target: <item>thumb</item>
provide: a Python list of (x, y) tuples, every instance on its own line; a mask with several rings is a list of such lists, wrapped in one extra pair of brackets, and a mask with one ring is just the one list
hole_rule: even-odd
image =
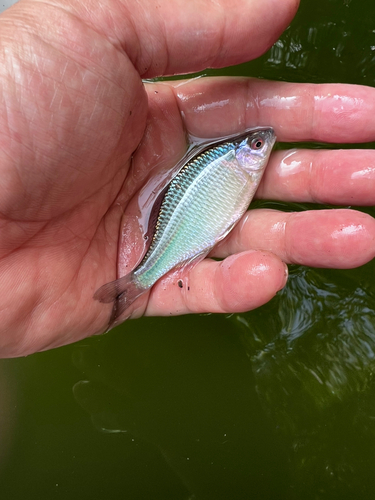
[(196, 72), (210, 67), (215, 68), (242, 63), (260, 56), (271, 46), (288, 25), (297, 11), (299, 0), (218, 0), (214, 1), (202, 0), (161, 0), (155, 1), (143, 0), (110, 0), (106, 2), (71, 0), (70, 8), (95, 30), (99, 30), (116, 45), (126, 53), (142, 77), (152, 77), (182, 73)]

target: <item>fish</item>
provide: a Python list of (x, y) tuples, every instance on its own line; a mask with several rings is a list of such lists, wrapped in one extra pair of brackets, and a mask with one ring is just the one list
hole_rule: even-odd
[(149, 219), (155, 222), (149, 247), (141, 261), (130, 273), (116, 280), (103, 285), (94, 293), (94, 299), (102, 303), (114, 303), (108, 329), (115, 325), (118, 319), (134, 301), (148, 290), (169, 271), (197, 263), (207, 256), (214, 246), (226, 237), (246, 211), (258, 187), (277, 137), (272, 127), (261, 127), (201, 144), (180, 162), (181, 167), (160, 194)]

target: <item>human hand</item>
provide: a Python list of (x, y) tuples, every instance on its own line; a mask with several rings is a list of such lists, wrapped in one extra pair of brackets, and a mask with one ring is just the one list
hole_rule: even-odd
[[(189, 82), (164, 82), (142, 85), (141, 78), (226, 66), (255, 58), (272, 44), (291, 19), (298, 5), (294, 0), (285, 1), (270, 9), (271, 2), (205, 3), (200, 15), (199, 2), (179, 4), (169, 1), (148, 6), (128, 1), (105, 3), (74, 0), (51, 5), (23, 0), (0, 16), (0, 45), (3, 55), (0, 71), (1, 138), (0, 161), (0, 270), (1, 276), (0, 355), (17, 356), (69, 343), (106, 329), (111, 307), (92, 300), (94, 291), (101, 285), (127, 272), (138, 260), (144, 244), (137, 220), (137, 194), (152, 173), (173, 166), (186, 150), (186, 129), (195, 136), (210, 137), (228, 134), (256, 125), (273, 126), (280, 141), (316, 140), (330, 142), (357, 142), (374, 140), (375, 127), (372, 123), (374, 90), (365, 87), (296, 85), (243, 79), (200, 79)], [(189, 271), (190, 292), (177, 286), (173, 276), (166, 276), (133, 305), (132, 316), (212, 311), (227, 312), (247, 310), (267, 302), (285, 283), (284, 261), (318, 266), (349, 267), (360, 265), (374, 256), (374, 220), (359, 212), (342, 210), (296, 214), (256, 210), (245, 216), (228, 238), (215, 250), (214, 256), (230, 256), (221, 263), (207, 259)], [(289, 156), (284, 152), (274, 154), (258, 194), (270, 198), (350, 204), (373, 204), (375, 170), (372, 151), (318, 152), (299, 151)]]

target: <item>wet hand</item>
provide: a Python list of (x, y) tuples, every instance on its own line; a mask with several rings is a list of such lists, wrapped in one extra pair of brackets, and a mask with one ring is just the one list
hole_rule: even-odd
[[(184, 84), (179, 82), (142, 85), (141, 78), (202, 70), (206, 67), (224, 67), (257, 57), (273, 43), (291, 19), (297, 7), (295, 0), (281, 2), (277, 12), (265, 2), (215, 3), (185, 3), (183, 8), (167, 1), (150, 6), (127, 1), (102, 4), (80, 0), (52, 4), (23, 0), (0, 16), (0, 45), (3, 55), (0, 71), (0, 215), (0, 272), (1, 276), (0, 355), (18, 356), (68, 343), (105, 330), (111, 308), (91, 299), (99, 286), (126, 272), (137, 262), (142, 245), (137, 219), (135, 199), (151, 173), (163, 168), (171, 168), (186, 150), (186, 131), (205, 138), (235, 132), (249, 126), (272, 125), (281, 141), (314, 140), (332, 142), (373, 141), (375, 130), (371, 125), (373, 90), (361, 87), (331, 86), (320, 87), (260, 82), (254, 80), (200, 79)], [(336, 267), (359, 265), (373, 257), (375, 227), (372, 219), (355, 211), (331, 212), (322, 219), (321, 213), (288, 214), (262, 211), (249, 214), (215, 252), (218, 257), (230, 256), (221, 263), (207, 259), (180, 278), (189, 286), (179, 288), (174, 277), (168, 275), (134, 305), (133, 316), (208, 311), (229, 312), (250, 309), (270, 299), (285, 284), (285, 262)], [(350, 152), (357, 157), (353, 167), (347, 152), (301, 152), (274, 154), (259, 195), (275, 199), (354, 204), (358, 201), (370, 204), (374, 170), (371, 152)], [(334, 167), (330, 155), (338, 155)], [(321, 186), (314, 173), (325, 181)]]

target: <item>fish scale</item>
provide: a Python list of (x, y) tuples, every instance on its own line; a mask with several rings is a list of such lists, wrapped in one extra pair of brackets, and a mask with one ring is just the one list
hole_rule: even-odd
[(141, 295), (170, 270), (200, 260), (212, 249), (215, 244), (224, 238), (245, 212), (259, 184), (275, 140), (275, 135), (271, 128), (256, 129), (200, 147), (194, 157), (188, 159), (179, 172), (169, 183), (160, 206), (150, 246), (140, 264), (129, 274), (104, 285), (95, 293), (94, 298), (102, 302), (115, 301), (108, 327), (113, 326), (125, 310)]
[[(249, 196), (243, 197), (238, 196), (239, 192), (246, 189), (251, 189), (250, 177), (236, 164), (233, 151), (234, 144), (226, 144), (227, 153), (223, 155), (223, 148), (216, 154), (201, 155), (200, 164), (188, 165), (175, 179), (175, 183), (172, 182), (169, 188), (171, 195), (166, 198), (166, 208), (162, 204), (159, 215), (160, 225), (154, 236), (149, 250), (135, 272), (135, 278), (140, 285), (144, 286), (151, 281), (156, 281), (169, 270), (179, 264), (192, 259), (196, 256), (201, 256), (203, 252), (213, 246), (218, 233), (222, 233), (228, 225), (232, 225), (244, 211), (247, 207)], [(177, 197), (175, 185), (177, 182), (181, 187)], [(228, 221), (228, 212), (232, 214)]]
[[(177, 175), (171, 182), (160, 209), (160, 211), (152, 242), (157, 239), (159, 232), (163, 231), (167, 222), (173, 211), (182, 198), (184, 193), (189, 186), (204, 168), (209, 163), (219, 158), (233, 148), (233, 143), (226, 143), (212, 151), (206, 151), (183, 167)], [(150, 251), (153, 244), (151, 242)]]

